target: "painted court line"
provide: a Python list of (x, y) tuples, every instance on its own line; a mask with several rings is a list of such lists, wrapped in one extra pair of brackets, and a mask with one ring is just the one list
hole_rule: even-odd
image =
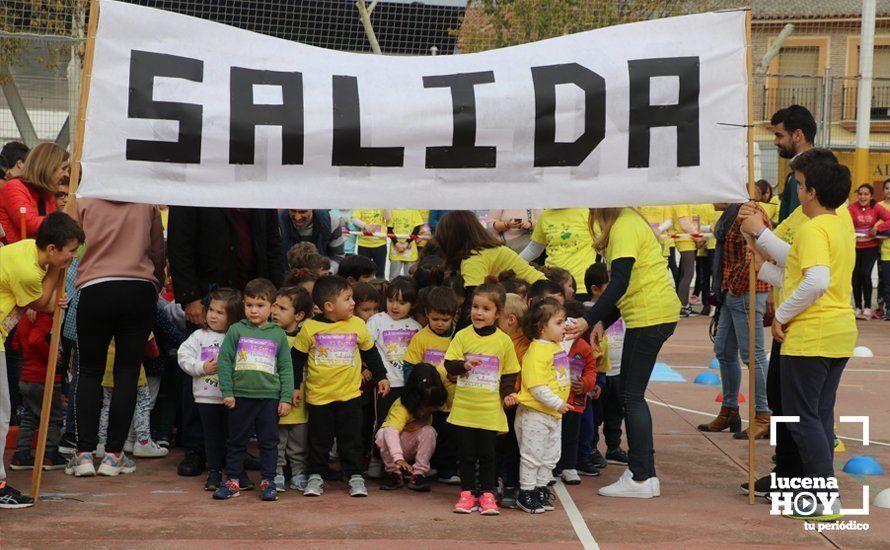
[(554, 486), (555, 491), (568, 517), (579, 540), (582, 544), (583, 548), (590, 550), (598, 550), (599, 547), (568, 491), (561, 480), (557, 480), (557, 482)]
[[(706, 412), (687, 408), (652, 399), (646, 398), (646, 402), (653, 404), (681, 411), (710, 417), (714, 416), (714, 412)], [(870, 439), (869, 444), (890, 447), (890, 443)], [(852, 437), (836, 434), (837, 437), (841, 439), (863, 442), (861, 438)], [(742, 419), (743, 424), (749, 421)]]
[[(890, 373), (890, 369), (867, 369), (845, 368), (843, 372), (855, 372), (878, 373)], [(693, 366), (671, 365), (670, 368), (677, 369), (687, 369), (708, 370), (708, 366)], [(710, 370), (716, 370), (715, 368)]]

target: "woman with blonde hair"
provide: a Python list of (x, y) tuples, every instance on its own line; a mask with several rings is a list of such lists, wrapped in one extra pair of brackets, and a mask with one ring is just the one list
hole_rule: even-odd
[[(5, 234), (4, 242), (10, 244), (28, 237), (35, 237), (39, 227), (45, 217), (56, 209), (56, 195), (59, 191), (59, 184), (67, 184), (69, 173), (69, 155), (66, 150), (52, 143), (41, 143), (33, 148), (26, 157), (22, 175), (7, 182), (0, 190), (0, 226)], [(21, 209), (24, 208), (27, 234), (21, 235)]]
[(599, 490), (600, 496), (650, 498), (660, 496), (660, 484), (655, 472), (652, 421), (644, 396), (658, 353), (665, 342), (673, 333), (679, 318), (680, 304), (659, 243), (649, 225), (640, 213), (631, 208), (605, 208), (590, 210), (591, 233), (596, 236), (595, 247), (603, 256), (611, 272), (610, 281), (606, 289), (586, 315), (565, 332), (568, 337), (577, 337), (593, 326), (591, 341), (598, 348), (604, 330), (619, 318), (623, 318), (626, 328), (621, 361), (622, 403), (626, 412), (625, 420), (628, 445), (628, 468), (616, 482)]

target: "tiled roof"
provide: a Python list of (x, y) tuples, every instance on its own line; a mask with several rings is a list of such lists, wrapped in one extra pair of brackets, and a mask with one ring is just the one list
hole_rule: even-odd
[[(861, 15), (862, 0), (749, 0), (753, 19), (800, 19), (823, 18), (858, 17)], [(890, 16), (890, 0), (876, 0), (876, 12), (878, 16)], [(721, 4), (736, 6), (743, 2), (720, 0)]]

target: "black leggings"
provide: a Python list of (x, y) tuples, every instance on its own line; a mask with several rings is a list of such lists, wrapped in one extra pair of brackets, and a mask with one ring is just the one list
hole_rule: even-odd
[(855, 265), (852, 278), (853, 294), (856, 309), (871, 308), (873, 287), (871, 278), (871, 274), (879, 255), (880, 247), (872, 247), (868, 248), (856, 248)]
[(477, 491), (476, 467), (478, 462), (478, 474), (479, 479), (478, 490), (479, 494), (487, 492), (494, 492), (496, 487), (496, 451), (498, 435), (496, 431), (459, 426), (455, 426), (460, 450), (460, 458), (459, 463), (462, 491)]
[(677, 323), (666, 323), (652, 326), (627, 329), (623, 345), (620, 376), (622, 389), (622, 402), (625, 412), (625, 422), (628, 445), (629, 468), (633, 474), (633, 480), (641, 482), (655, 475), (653, 432), (651, 415), (645, 399), (645, 392), (658, 355), (663, 345), (673, 333)]
[(385, 245), (373, 248), (358, 246), (358, 254), (369, 258), (376, 264), (376, 278), (384, 278), (387, 258), (387, 246)]
[(679, 278), (677, 282), (677, 293), (682, 306), (688, 305), (690, 292), (690, 288), (695, 270), (695, 264), (696, 250), (680, 252)]
[(93, 452), (98, 442), (98, 427), (103, 391), (101, 385), (110, 343), (113, 337), (115, 345), (114, 366), (114, 387), (110, 407), (106, 452), (117, 453), (121, 451), (128, 434), (135, 408), (138, 378), (144, 355), (146, 343), (154, 321), (157, 297), (155, 286), (148, 281), (116, 280), (88, 286), (81, 291), (77, 314), (77, 329), (80, 366), (75, 402), (78, 440), (77, 448), (79, 452)]
[(714, 250), (707, 250), (707, 256), (696, 256), (696, 277), (693, 294), (700, 295), (703, 305), (707, 307), (710, 303), (709, 301), (711, 277), (711, 268), (714, 255)]

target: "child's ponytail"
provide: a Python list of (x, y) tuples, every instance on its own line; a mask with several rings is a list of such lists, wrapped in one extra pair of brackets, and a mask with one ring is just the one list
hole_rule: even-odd
[(401, 398), (402, 405), (416, 418), (420, 410), (425, 407), (438, 408), (444, 406), (446, 399), (446, 392), (439, 373), (435, 367), (428, 363), (419, 363), (413, 367), (407, 380)]

